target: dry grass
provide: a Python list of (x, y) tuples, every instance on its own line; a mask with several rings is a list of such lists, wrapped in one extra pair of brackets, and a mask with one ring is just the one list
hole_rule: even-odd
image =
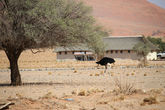
[(101, 101), (96, 104), (108, 104), (108, 101)]
[(145, 76), (147, 76), (146, 72), (144, 75)]
[(96, 88), (92, 88), (88, 89), (85, 89), (75, 90), (71, 92), (72, 95), (81, 96), (88, 96), (92, 94), (103, 92), (104, 92), (104, 90)]
[(78, 96), (85, 96), (86, 95), (86, 91), (84, 90), (80, 90), (80, 93), (79, 91)]
[(131, 73), (132, 76), (136, 75), (134, 74), (136, 73)]
[(124, 81), (117, 79), (119, 78), (115, 78), (114, 82), (115, 81), (116, 90), (115, 88), (114, 91), (117, 96), (119, 94), (130, 95), (134, 93), (135, 93), (136, 89), (135, 88), (135, 83), (129, 82), (130, 81), (122, 82)]
[(100, 76), (100, 74), (96, 73), (95, 76)]
[(93, 76), (93, 74), (90, 74), (90, 76)]
[(52, 73), (53, 72), (48, 72), (48, 75), (51, 75)]
[(45, 94), (42, 98), (46, 98), (47, 99), (52, 97), (52, 92), (49, 92)]

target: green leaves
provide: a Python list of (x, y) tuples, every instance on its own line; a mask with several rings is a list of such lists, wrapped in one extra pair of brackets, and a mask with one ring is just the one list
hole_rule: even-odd
[(138, 43), (138, 44), (135, 45), (133, 49), (137, 51), (136, 52), (140, 55), (145, 56), (147, 56), (148, 53), (152, 50), (156, 50), (157, 49), (156, 46), (151, 43), (147, 38), (143, 37), (143, 41)]
[[(56, 45), (57, 44), (63, 46), (69, 46), (74, 45), (80, 43), (88, 43), (92, 42), (96, 39), (101, 39), (99, 37), (104, 35), (101, 35), (100, 33), (101, 29), (96, 31), (97, 26), (95, 25), (95, 21), (93, 17), (91, 15), (91, 8), (90, 8), (86, 6), (81, 2), (79, 2), (72, 0), (46, 0), (48, 1), (43, 1), (38, 4), (35, 9), (32, 10), (31, 15), (32, 16), (34, 16), (39, 19), (41, 26), (39, 27), (44, 27), (44, 36), (46, 39), (46, 40), (51, 42), (51, 46), (52, 45)], [(94, 36), (100, 36), (98, 37), (98, 38)], [(93, 45), (95, 44), (93, 43), (92, 43)]]
[[(10, 35), (8, 34), (2, 36), (5, 38), (10, 36), (11, 38), (9, 39), (15, 38), (15, 40), (13, 40), (13, 44), (19, 43), (19, 47), (20, 46), (24, 47), (24, 49), (35, 48), (52, 47), (57, 46), (72, 46), (77, 44), (82, 43), (89, 45), (89, 47), (93, 49), (98, 53), (100, 52), (99, 48), (103, 48), (102, 43), (101, 37), (105, 36), (105, 32), (98, 26), (95, 23), (95, 21), (91, 14), (91, 8), (86, 6), (81, 2), (76, 1), (72, 0), (10, 0), (8, 5), (9, 5), (7, 9), (5, 9), (5, 14), (2, 16), (9, 19), (5, 19), (10, 26), (7, 27), (11, 27), (10, 31)], [(5, 33), (9, 32), (9, 28), (6, 27), (6, 29), (2, 28), (8, 31), (8, 32), (5, 31)], [(0, 42), (5, 42), (1, 40), (0, 40)], [(22, 40), (19, 42), (17, 41)]]
[(163, 42), (161, 38), (155, 38), (147, 37), (147, 39), (157, 46), (158, 46), (158, 47), (162, 53), (163, 52), (165, 51), (165, 42)]

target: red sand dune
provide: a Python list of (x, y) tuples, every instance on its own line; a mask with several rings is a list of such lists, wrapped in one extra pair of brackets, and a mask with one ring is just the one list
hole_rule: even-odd
[(159, 7), (151, 3), (146, 0), (83, 0), (88, 6), (92, 6), (93, 8), (93, 14), (94, 16), (102, 26), (103, 25), (106, 29), (111, 31), (112, 35), (141, 35), (139, 34), (158, 36), (165, 36), (165, 9)]

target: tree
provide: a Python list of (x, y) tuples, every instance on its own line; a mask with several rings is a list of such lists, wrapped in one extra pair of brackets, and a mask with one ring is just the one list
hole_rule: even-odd
[(101, 36), (99, 35), (106, 36), (107, 38), (108, 34), (107, 32), (99, 31), (101, 28), (102, 27), (97, 27), (96, 30), (96, 32), (92, 34), (95, 34), (93, 36), (96, 38), (91, 37), (91, 38), (90, 42), (91, 41), (90, 45), (87, 46), (92, 49), (94, 51), (96, 59), (99, 60), (103, 58), (104, 56), (105, 50), (105, 46), (106, 46), (103, 41), (103, 38), (98, 36)]
[(151, 52), (152, 49), (156, 50), (158, 48), (156, 46), (151, 43), (148, 39), (143, 36), (142, 42), (140, 42), (133, 47), (133, 48), (137, 53), (139, 56), (142, 56), (142, 59), (141, 59), (144, 66), (148, 65), (147, 64), (147, 58), (146, 58), (149, 52)]
[(157, 45), (160, 51), (163, 52), (165, 51), (165, 42), (163, 42), (161, 38), (153, 38), (149, 36), (146, 38), (154, 44)]
[(11, 75), (11, 85), (22, 85), (21, 77), (18, 66), (18, 59), (22, 52), (27, 49), (47, 48), (59, 46), (72, 46), (81, 43), (87, 44), (91, 49), (99, 50), (97, 44), (101, 44), (101, 37), (105, 36), (106, 34), (100, 27), (96, 25), (94, 18), (91, 15), (91, 8), (87, 7), (81, 2), (70, 0), (1, 0), (0, 3), (0, 49), (4, 50), (10, 63)]

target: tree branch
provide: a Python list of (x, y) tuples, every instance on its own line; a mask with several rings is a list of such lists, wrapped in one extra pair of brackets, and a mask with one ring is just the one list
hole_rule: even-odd
[(31, 51), (34, 55), (35, 54), (41, 52), (45, 52), (45, 50), (42, 50), (42, 51), (38, 49), (35, 53), (32, 48)]
[(1, 11), (6, 8), (8, 8), (8, 0), (0, 0), (0, 6), (4, 6), (2, 7), (0, 7), (1, 8), (0, 11)]

